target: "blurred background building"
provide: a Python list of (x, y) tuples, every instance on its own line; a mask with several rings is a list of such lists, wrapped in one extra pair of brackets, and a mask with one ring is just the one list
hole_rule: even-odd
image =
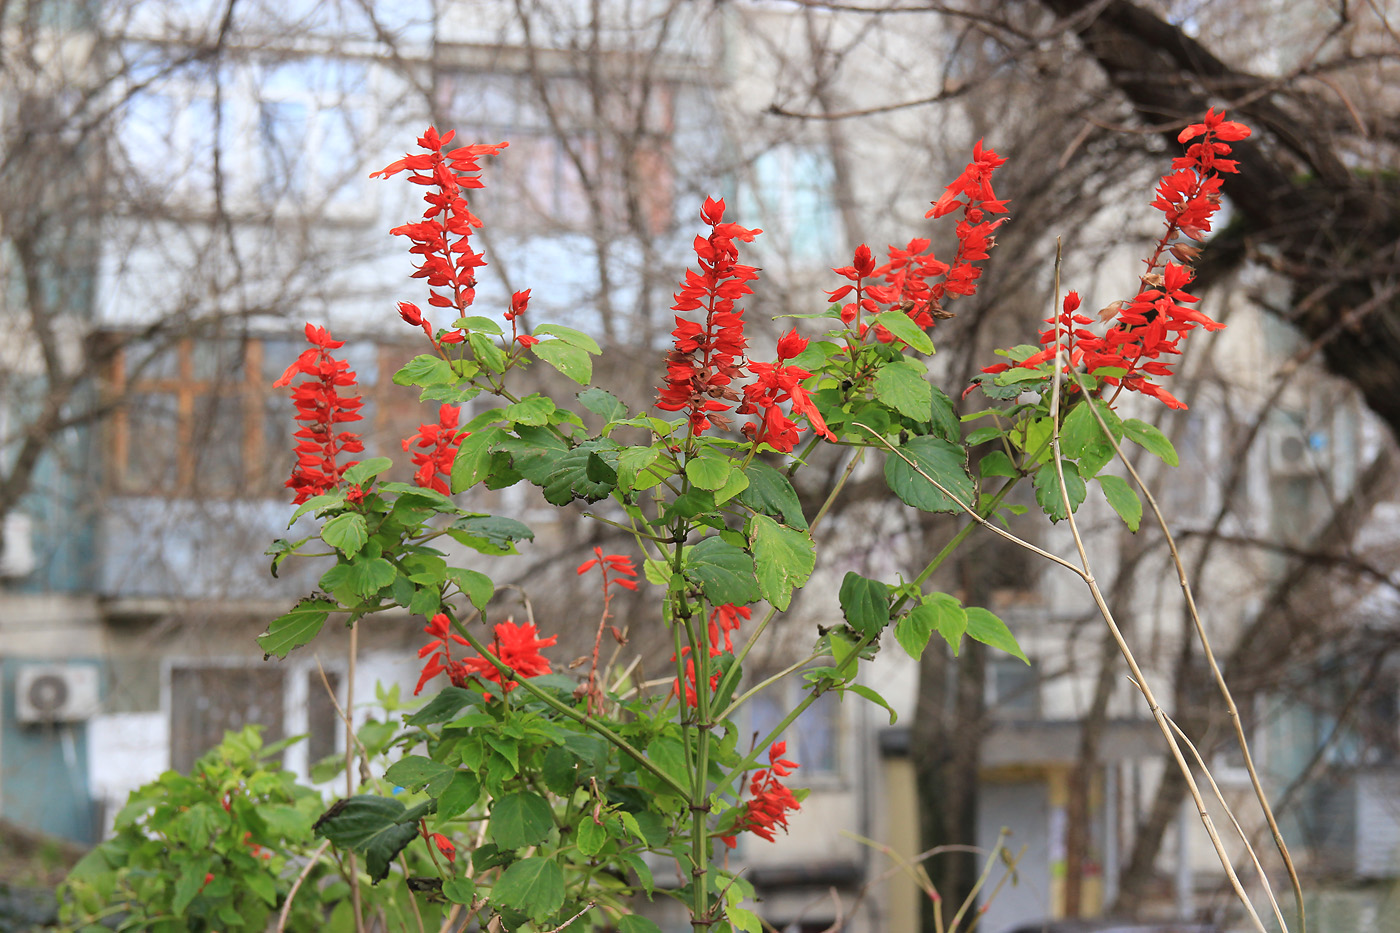
[[(1011, 160), (997, 189), (1013, 206), (980, 294), (937, 330), (935, 375), (954, 397), (998, 346), (1026, 342), (1049, 306), (1055, 237), (1065, 239), (1064, 280), (1095, 309), (1129, 293), (1154, 228), (1147, 193), (1169, 158), (1141, 85), (1177, 87), (1154, 111), (1178, 119), (1223, 102), (1260, 133), (1243, 171), (1295, 186), (1242, 191), (1202, 264), (1202, 295), (1227, 332), (1195, 340), (1175, 388), (1189, 414), (1126, 404), (1173, 437), (1183, 466), (1141, 463), (1170, 518), (1268, 787), (1327, 930), (1380, 930), (1400, 860), (1400, 718), (1397, 669), (1395, 417), (1385, 387), (1400, 385), (1400, 354), (1384, 355), (1397, 310), (1394, 39), (1383, 4), (1005, 2), (891, 7), (805, 0), (474, 0), (12, 0), (0, 3), (0, 788), (4, 823), (84, 844), (97, 840), (128, 792), (168, 768), (185, 769), (227, 729), (262, 722), (268, 739), (307, 733), (284, 757), (303, 776), (344, 742), (335, 706), (347, 699), (346, 639), (331, 633), (284, 663), (264, 663), (253, 637), (315, 583), (314, 569), (287, 564), (273, 580), (263, 550), (286, 531), (292, 407), (270, 384), (299, 352), (302, 321), (329, 324), (364, 386), (367, 455), (399, 453), (399, 439), (432, 415), (390, 379), (415, 348), (393, 305), (416, 296), (405, 252), (386, 233), (417, 211), (409, 185), (369, 181), (431, 123), (473, 142), (509, 141), (474, 203), (489, 261), (477, 308), (495, 315), (517, 289), (532, 289), (531, 323), (558, 322), (597, 333), (607, 352), (594, 378), (637, 405), (651, 398), (701, 199), (723, 194), (735, 220), (765, 229), (751, 254), (765, 272), (748, 310), (753, 334), (777, 334), (782, 314), (816, 311), (855, 244), (950, 236), (922, 216), (980, 137)], [(868, 674), (900, 715), (826, 696), (787, 739), (811, 794), (786, 841), (742, 843), (765, 918), (782, 930), (914, 931), (923, 897), (901, 862), (942, 844), (1006, 845), (1022, 856), (981, 922), (989, 933), (1050, 916), (1224, 917), (1229, 905), (1217, 863), (1164, 760), (1159, 736), (1076, 581), (990, 543), (969, 548), (939, 585), (1006, 618), (1032, 662), (935, 643), (916, 662), (891, 644)], [(1164, 540), (1154, 527), (1129, 535), (1103, 501), (1084, 505), (1100, 579), (1156, 685), (1232, 800), (1252, 794), (1190, 629)], [(846, 569), (886, 578), (920, 568), (956, 522), (892, 507), (875, 469), (828, 527), (830, 556), (792, 610), (784, 644), (801, 651)], [(544, 614), (567, 619), (574, 554), (604, 540), (598, 527), (559, 518), (513, 490), (479, 505), (534, 525), (536, 544), (507, 566)], [(368, 622), (356, 671), (357, 718), (373, 717), (375, 683), (413, 685), (420, 622), (402, 615)], [(947, 901), (971, 886), (982, 860), (937, 854), (925, 866)], [(1112, 56), (1136, 40), (1154, 49), (1135, 85)], [(751, 704), (751, 727), (778, 720), (796, 692)], [(1042, 547), (1067, 549), (1067, 533), (1026, 523)], [(790, 661), (782, 646), (755, 666), (776, 672)], [(1199, 50), (1229, 61), (1227, 81)], [(1276, 859), (1265, 865), (1284, 899)]]

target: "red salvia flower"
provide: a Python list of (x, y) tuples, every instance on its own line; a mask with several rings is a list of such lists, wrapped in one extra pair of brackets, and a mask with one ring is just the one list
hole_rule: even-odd
[(309, 377), (294, 387), (292, 395), (300, 428), (295, 432), (297, 463), (285, 485), (295, 491), (294, 504), (300, 504), (339, 485), (343, 472), (358, 461), (337, 464), (339, 453), (359, 453), (365, 448), (356, 433), (336, 431), (336, 425), (361, 419), (362, 399), (358, 396), (340, 394), (340, 389), (354, 386), (357, 378), (346, 361), (335, 359), (329, 351), (343, 347), (343, 341), (334, 341), (327, 330), (307, 323), (305, 333), (313, 348), (305, 350), (273, 385), (279, 388), (288, 386), (298, 373)]
[[(747, 607), (726, 604), (713, 608), (708, 621), (708, 638), (705, 642), (709, 657), (715, 658), (733, 650), (732, 635), (744, 621), (751, 617), (751, 610)], [(697, 702), (696, 688), (696, 672), (690, 646), (684, 646), (681, 651), (681, 657), (685, 658), (684, 682), (684, 701), (693, 707)], [(712, 690), (717, 687), (721, 674), (716, 670), (710, 677), (710, 686)], [(681, 695), (682, 684), (679, 678), (673, 685), (672, 695)], [(678, 659), (673, 654), (672, 663)]]
[(698, 435), (712, 424), (728, 428), (730, 420), (721, 413), (729, 410), (740, 397), (731, 384), (742, 372), (746, 342), (741, 308), (736, 308), (735, 301), (752, 292), (748, 283), (757, 278), (757, 268), (739, 264), (736, 240), (750, 242), (762, 231), (723, 221), (725, 201), (707, 198), (701, 212), (702, 220), (712, 228), (709, 237), (697, 236), (694, 244), (699, 272), (688, 270), (675, 299), (674, 312), (704, 311), (703, 323), (676, 316), (675, 347), (667, 356), (666, 383), (660, 390), (656, 407), (669, 411), (689, 411), (691, 435)]
[(778, 341), (779, 360), (770, 364), (750, 363), (749, 368), (756, 379), (744, 387), (744, 400), (737, 412), (741, 414), (759, 413), (758, 424), (745, 424), (742, 431), (757, 443), (767, 443), (780, 452), (791, 452), (798, 441), (798, 427), (779, 407), (783, 402), (789, 402), (792, 415), (806, 417), (814, 431), (830, 440), (836, 439), (800, 382), (813, 374), (795, 365), (784, 365), (784, 360), (802, 353), (808, 343), (793, 330)]
[(769, 749), (769, 767), (756, 771), (750, 782), (750, 799), (745, 805), (745, 809), (734, 825), (732, 834), (720, 837), (729, 849), (737, 846), (737, 833), (749, 831), (770, 842), (775, 841), (775, 828), (780, 827), (786, 832), (788, 825), (788, 813), (800, 810), (800, 803), (790, 789), (783, 785), (777, 778), (790, 776), (799, 766), (796, 762), (780, 758), (786, 751), (786, 742), (776, 742)]
[[(450, 621), (445, 614), (438, 613), (423, 631), (435, 639), (419, 649), (419, 658), (427, 658), (414, 692), (417, 696), (428, 680), (440, 673), (446, 673), (454, 686), (465, 687), (472, 677), (502, 683), (500, 672), (489, 659), (482, 657), (455, 660), (451, 654), (451, 644), (468, 645), (464, 638), (450, 630)], [(551, 673), (550, 662), (539, 653), (539, 649), (553, 645), (557, 642), (557, 635), (542, 640), (534, 624), (516, 625), (511, 619), (495, 626), (490, 654), (499, 659), (515, 673), (527, 678)], [(513, 690), (518, 682), (509, 679), (501, 685), (506, 692)]]
[(421, 487), (433, 489), (445, 495), (451, 494), (446, 480), (450, 475), (458, 449), (469, 433), (457, 430), (460, 414), (459, 407), (442, 404), (439, 409), (439, 420), (437, 424), (426, 423), (420, 425), (419, 432), (402, 441), (403, 450), (411, 452), (413, 462), (418, 468), (415, 474), (415, 482)]
[[(423, 152), (410, 154), (370, 176), (384, 178), (406, 171), (410, 173), (410, 182), (426, 187), (424, 200), (428, 205), (422, 221), (394, 227), (391, 234), (408, 237), (414, 243), (409, 252), (421, 258), (412, 277), (426, 279), (429, 286), (429, 304), (435, 307), (451, 308), (460, 316), (474, 301), (477, 269), (485, 265), (484, 256), (471, 247), (470, 238), (474, 229), (481, 227), (481, 221), (469, 209), (463, 190), (483, 187), (478, 175), (482, 157), (496, 154), (509, 144), (470, 145), (447, 149), (454, 136), (453, 131), (440, 136), (433, 126), (417, 141)], [(421, 320), (415, 321), (405, 314), (404, 319), (415, 326), (423, 326)]]

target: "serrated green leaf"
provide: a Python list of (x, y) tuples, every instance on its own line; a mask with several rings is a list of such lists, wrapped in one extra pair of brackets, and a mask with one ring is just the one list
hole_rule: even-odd
[(852, 571), (845, 575), (839, 591), (839, 601), (845, 619), (855, 630), (871, 637), (877, 636), (890, 619), (890, 609), (888, 597), (888, 588), (884, 583), (866, 578)]
[(750, 519), (749, 536), (761, 597), (780, 611), (785, 611), (789, 606), (793, 589), (804, 586), (815, 566), (814, 544), (808, 533), (789, 528), (764, 515), (755, 515)]
[(435, 355), (421, 354), (412, 359), (396, 372), (392, 379), (395, 385), (422, 387), (451, 384), (456, 381), (456, 375), (447, 361)]
[(740, 503), (753, 510), (782, 520), (787, 526), (806, 531), (808, 524), (802, 511), (800, 499), (788, 478), (782, 473), (760, 460), (753, 460), (744, 470), (750, 484), (737, 497)]
[(453, 328), (469, 331), (479, 331), (494, 336), (503, 336), (503, 330), (497, 322), (490, 318), (479, 316), (467, 316), (459, 318), (451, 324)]
[(1014, 464), (1006, 453), (1002, 450), (992, 450), (982, 457), (979, 462), (979, 473), (984, 478), (997, 476), (1006, 477), (1015, 477), (1019, 474)]
[(361, 485), (366, 481), (381, 474), (392, 467), (393, 463), (391, 459), (386, 457), (374, 457), (357, 463), (346, 470), (342, 476), (343, 481), (350, 485)]
[(516, 553), (514, 542), (534, 539), (534, 533), (527, 525), (514, 519), (498, 516), (481, 515), (460, 519), (450, 526), (449, 533), (452, 538), (462, 544), (487, 555), (504, 555)]
[(473, 879), (462, 877), (451, 877), (444, 881), (442, 890), (445, 897), (452, 903), (471, 906), (476, 896)]
[(409, 725), (418, 726), (447, 722), (455, 718), (460, 711), (468, 706), (479, 705), (481, 701), (479, 694), (456, 686), (450, 686), (444, 688), (421, 709), (406, 720)]
[(413, 791), (425, 786), (431, 795), (436, 796), (451, 781), (456, 769), (423, 756), (411, 755), (403, 758), (389, 766), (385, 774), (385, 780)]
[(586, 385), (592, 378), (592, 360), (587, 350), (560, 340), (546, 340), (535, 345), (530, 349), (534, 355), (554, 368), (568, 378), (579, 384)]
[(542, 486), (546, 500), (555, 505), (565, 505), (577, 498), (592, 502), (606, 497), (616, 488), (618, 451), (615, 445), (604, 438), (587, 441), (575, 448), (560, 454), (551, 462), (549, 473)]
[(550, 323), (535, 328), (534, 334), (547, 334), (558, 338), (566, 344), (580, 348), (593, 355), (601, 354), (601, 348), (593, 338), (584, 332), (566, 326)]
[(454, 769), (451, 779), (438, 797), (438, 812), (436, 824), (441, 826), (470, 809), (480, 798), (481, 787), (480, 781), (476, 775), (464, 770)]
[(1001, 619), (986, 609), (978, 607), (968, 607), (966, 611), (967, 617), (967, 635), (974, 640), (1006, 652), (1028, 664), (1029, 660), (1021, 649), (1012, 633)]
[(547, 800), (537, 794), (526, 792), (517, 792), (495, 799), (490, 812), (490, 836), (503, 849), (517, 849), (540, 844), (548, 838), (554, 826), (552, 812)]
[(483, 428), (464, 438), (454, 460), (451, 476), (451, 489), (453, 493), (462, 492), (484, 479), (488, 474), (492, 458), (492, 449), (507, 436), (505, 431), (496, 425)]
[(1143, 506), (1135, 489), (1123, 478), (1112, 475), (1102, 475), (1097, 478), (1105, 497), (1110, 505), (1124, 521), (1130, 531), (1134, 533), (1138, 530), (1143, 513)]
[(723, 485), (718, 489), (714, 491), (716, 505), (722, 505), (742, 492), (749, 486), (750, 482), (748, 475), (740, 469), (731, 469)]
[(322, 528), (321, 537), (329, 545), (340, 551), (347, 557), (352, 557), (359, 552), (368, 540), (368, 534), (365, 516), (359, 513), (348, 512), (338, 515), (328, 520)]
[(930, 385), (932, 396), (930, 422), (934, 435), (957, 444), (961, 439), (961, 423), (952, 400), (938, 387)]
[(707, 599), (714, 605), (732, 604), (744, 605), (760, 599), (759, 585), (755, 575), (753, 559), (748, 553), (718, 537), (710, 537), (685, 550), (684, 575), (700, 586)]
[[(1111, 458), (1113, 447), (1090, 407), (1090, 403), (1086, 401), (1075, 405), (1063, 420), (1060, 433), (1062, 454), (1070, 459), (1079, 460), (1096, 447), (1106, 447)], [(1122, 438), (1122, 422), (1103, 400), (1093, 400), (1094, 404), (1116, 438)]]
[(968, 621), (967, 613), (957, 598), (944, 593), (934, 593), (926, 596), (914, 612), (919, 613), (922, 618), (946, 640), (955, 656), (959, 653), (962, 638), (967, 629)]
[(256, 639), (267, 657), (285, 658), (289, 651), (308, 643), (320, 632), (330, 612), (337, 610), (336, 603), (318, 598), (307, 598), (298, 602), (292, 610), (272, 621), (265, 632)]
[(647, 918), (636, 914), (629, 914), (618, 918), (616, 925), (619, 933), (663, 933), (660, 927)]
[(477, 363), (495, 373), (500, 373), (504, 371), (507, 361), (506, 355), (494, 339), (483, 333), (470, 331), (467, 335), (467, 340)]
[(507, 406), (503, 413), (506, 420), (513, 423), (535, 426), (542, 426), (548, 424), (550, 417), (556, 410), (556, 406), (552, 400), (536, 393)]
[(370, 558), (362, 553), (349, 563), (348, 584), (353, 592), (363, 597), (372, 596), (381, 589), (393, 583), (397, 573), (392, 563), (381, 557)]
[(566, 897), (562, 870), (553, 858), (533, 856), (509, 865), (491, 888), (490, 901), (497, 906), (522, 912), (537, 922), (545, 920), (561, 908)]
[(605, 423), (625, 419), (629, 415), (626, 405), (610, 392), (597, 387), (589, 387), (576, 395), (586, 409), (601, 417)]
[(927, 646), (933, 631), (932, 612), (915, 612), (923, 607), (917, 606), (896, 622), (894, 629), (895, 638), (901, 647), (911, 658), (918, 660)]
[(1122, 422), (1124, 436), (1138, 444), (1159, 458), (1168, 465), (1174, 467), (1179, 464), (1179, 458), (1172, 444), (1161, 431), (1154, 426), (1138, 419), (1127, 419)]
[(365, 795), (336, 801), (314, 824), (316, 834), (342, 849), (349, 849), (366, 855), (368, 871), (373, 881), (378, 882), (387, 876), (392, 860), (420, 833), (415, 819), (399, 800)]
[(718, 490), (724, 486), (734, 465), (730, 459), (720, 454), (708, 456), (703, 455), (691, 458), (686, 462), (685, 471), (687, 477), (694, 486), (711, 491)]
[(1076, 464), (1068, 461), (1062, 463), (1064, 478), (1064, 490), (1068, 495), (1070, 510), (1066, 509), (1064, 496), (1054, 461), (1041, 465), (1036, 474), (1034, 480), (1036, 499), (1042, 510), (1054, 523), (1063, 520), (1083, 502), (1087, 493), (1085, 482), (1080, 475)]
[(875, 324), (882, 326), (897, 338), (916, 351), (928, 355), (935, 353), (934, 345), (929, 335), (903, 311), (897, 309), (884, 312), (874, 316), (873, 320)]
[(580, 853), (590, 858), (597, 856), (610, 839), (605, 825), (595, 821), (591, 816), (585, 815), (578, 826), (576, 838)]
[(873, 383), (874, 393), (878, 399), (907, 417), (920, 422), (927, 421), (932, 411), (933, 395), (926, 367), (921, 362), (914, 360), (901, 360), (884, 366), (876, 373)]
[(447, 576), (468, 598), (477, 609), (485, 609), (494, 594), (494, 583), (491, 578), (477, 571), (463, 568), (448, 568)]
[(913, 438), (893, 451), (887, 451), (884, 471), (887, 485), (906, 504), (927, 512), (948, 512), (961, 510), (958, 504), (931, 482), (930, 477), (964, 504), (971, 505), (974, 494), (973, 482), (966, 469), (966, 450), (960, 446), (940, 438), (925, 436)]

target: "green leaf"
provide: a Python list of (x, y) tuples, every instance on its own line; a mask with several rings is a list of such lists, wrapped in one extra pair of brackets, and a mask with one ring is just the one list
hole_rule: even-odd
[(1158, 457), (1169, 466), (1176, 467), (1180, 461), (1172, 444), (1161, 431), (1152, 425), (1137, 419), (1127, 419), (1122, 422), (1124, 435)]
[(451, 476), (451, 489), (453, 493), (459, 493), (478, 483), (487, 476), (491, 464), (493, 448), (507, 436), (506, 432), (498, 426), (488, 426), (473, 433), (462, 441), (454, 460)]
[(610, 392), (597, 387), (590, 387), (577, 394), (578, 398), (585, 408), (602, 418), (605, 423), (625, 419), (629, 414), (626, 405)]
[(546, 840), (554, 826), (551, 808), (545, 798), (530, 792), (518, 792), (503, 796), (494, 801), (490, 814), (490, 836), (503, 849), (516, 849), (540, 844)]
[(896, 622), (894, 629), (895, 638), (899, 644), (912, 659), (919, 660), (933, 633), (933, 621), (931, 613), (916, 611), (923, 607), (919, 605)]
[(961, 437), (961, 424), (952, 401), (940, 388), (931, 385), (932, 399), (930, 421), (934, 435), (954, 443), (960, 442)]
[(461, 519), (453, 523), (448, 530), (449, 535), (459, 543), (489, 555), (505, 555), (517, 553), (514, 543), (521, 540), (534, 540), (534, 533), (527, 525), (514, 519), (498, 516), (480, 515)]
[(265, 653), (265, 659), (272, 656), (283, 658), (293, 649), (309, 643), (319, 633), (330, 613), (338, 608), (335, 603), (325, 599), (308, 597), (300, 600), (292, 610), (272, 621), (265, 632), (256, 639), (259, 646)]
[(744, 469), (749, 481), (748, 487), (737, 495), (738, 502), (751, 509), (782, 520), (789, 527), (806, 530), (808, 526), (797, 494), (791, 483), (784, 474), (760, 460), (754, 460)]
[(500, 373), (504, 371), (507, 361), (506, 354), (489, 335), (478, 332), (472, 332), (467, 335), (468, 343), (475, 359), (480, 365), (496, 373)]
[(566, 897), (562, 870), (553, 858), (534, 856), (519, 861), (507, 867), (492, 887), (490, 899), (495, 906), (521, 911), (537, 922), (543, 921), (561, 908)]
[[(1089, 402), (1081, 402), (1073, 407), (1063, 420), (1060, 433), (1062, 454), (1070, 459), (1079, 460), (1093, 447), (1109, 447), (1109, 455), (1112, 456), (1112, 446), (1090, 407)], [(1116, 414), (1100, 399), (1093, 402), (1117, 439), (1122, 436), (1122, 423)]]
[(361, 485), (367, 480), (376, 477), (391, 468), (393, 464), (392, 460), (386, 457), (374, 457), (357, 463), (346, 470), (341, 478), (349, 485)]
[(573, 449), (559, 455), (553, 460), (549, 474), (542, 486), (546, 500), (555, 505), (565, 505), (577, 498), (591, 502), (605, 498), (616, 488), (618, 452), (615, 444), (605, 439), (594, 439), (583, 443)]
[(978, 607), (968, 607), (966, 611), (967, 617), (967, 635), (977, 641), (1010, 654), (1029, 664), (1028, 659), (1019, 646), (1013, 634), (1001, 619), (986, 609)]
[(494, 594), (494, 583), (491, 578), (479, 572), (463, 568), (448, 568), (447, 576), (469, 599), (479, 609), (484, 609)]
[(1130, 531), (1134, 533), (1138, 530), (1143, 513), (1143, 506), (1135, 489), (1123, 478), (1112, 475), (1102, 475), (1097, 478), (1105, 497), (1110, 505), (1124, 521)]
[(350, 849), (365, 855), (370, 876), (375, 883), (386, 877), (393, 859), (420, 833), (415, 820), (400, 801), (388, 798), (363, 795), (335, 802), (314, 824), (315, 833), (339, 848)]
[(353, 592), (363, 597), (372, 596), (384, 587), (393, 583), (397, 573), (392, 563), (381, 557), (369, 558), (363, 554), (351, 560), (349, 567), (348, 584)]
[(716, 536), (705, 539), (685, 551), (684, 575), (702, 588), (706, 598), (714, 605), (732, 604), (744, 605), (760, 598), (759, 584), (755, 576), (753, 559), (748, 553)]
[[(454, 385), (443, 385), (426, 387), (420, 391), (419, 402), (439, 402), (454, 406), (466, 405), (482, 393), (482, 388), (468, 384), (458, 384)], [(458, 365), (465, 371), (461, 374), (465, 377), (470, 377), (479, 371), (479, 367), (469, 361)]]
[(531, 350), (537, 358), (547, 363), (568, 378), (585, 386), (592, 378), (592, 360), (587, 350), (560, 340), (547, 340), (534, 345)]
[[(637, 852), (623, 852), (619, 857), (621, 861), (637, 875), (638, 882), (649, 899), (654, 891), (654, 879), (650, 868)], [(625, 824), (628, 814), (622, 814)]]
[(960, 512), (959, 504), (930, 482), (930, 477), (968, 506), (972, 504), (975, 489), (966, 468), (966, 451), (961, 446), (939, 438), (924, 436), (913, 438), (893, 451), (887, 452), (884, 472), (888, 486), (906, 504), (927, 512)]
[(618, 477), (618, 485), (625, 489), (633, 488), (637, 486), (640, 473), (655, 463), (660, 456), (660, 450), (655, 447), (627, 447), (620, 451), (617, 465)]
[(840, 587), (839, 599), (843, 614), (849, 624), (857, 631), (872, 637), (878, 635), (890, 619), (890, 609), (888, 597), (888, 588), (884, 583), (866, 578), (852, 571), (847, 573)]
[(453, 322), (452, 328), (470, 331), (479, 331), (494, 336), (503, 336), (503, 330), (493, 319), (481, 316), (469, 316), (460, 318)]
[(807, 532), (789, 528), (764, 515), (754, 515), (750, 521), (749, 537), (761, 596), (780, 611), (785, 611), (789, 606), (793, 589), (805, 585), (815, 566), (814, 543)]
[(928, 380), (927, 370), (923, 363), (915, 360), (901, 360), (884, 366), (877, 372), (873, 384), (875, 394), (878, 399), (912, 420), (920, 422), (927, 421), (932, 410), (933, 398), (931, 385)]
[(536, 335), (545, 334), (559, 338), (563, 343), (580, 348), (593, 355), (601, 354), (601, 349), (595, 340), (584, 332), (558, 324), (546, 324), (535, 328), (534, 332)]
[(842, 690), (853, 692), (871, 702), (883, 707), (889, 714), (889, 725), (894, 725), (897, 720), (897, 712), (883, 696), (873, 689), (864, 685), (851, 683), (845, 686)]
[(456, 770), (452, 767), (422, 756), (412, 755), (403, 758), (393, 764), (386, 770), (385, 779), (412, 791), (427, 786), (430, 794), (436, 797), (452, 778)]
[(1065, 499), (1054, 461), (1042, 465), (1035, 475), (1034, 484), (1037, 502), (1048, 517), (1055, 522), (1066, 519), (1072, 510), (1076, 510), (1086, 497), (1087, 489), (1075, 463), (1067, 461), (1062, 462), (1064, 477), (1064, 489), (1068, 494), (1070, 510), (1066, 510)]
[(1011, 477), (1016, 477), (1018, 472), (1010, 457), (1002, 450), (992, 450), (983, 456), (979, 462), (979, 471), (981, 476), (985, 478), (996, 476)]
[(585, 815), (578, 826), (576, 835), (577, 843), (580, 853), (590, 858), (597, 856), (610, 839), (605, 824), (594, 822), (592, 815)]
[(731, 469), (723, 485), (714, 491), (716, 505), (722, 505), (746, 489), (750, 483), (748, 475), (740, 469)]
[(648, 918), (635, 914), (628, 914), (617, 919), (616, 926), (619, 933), (662, 933), (661, 928)]
[(896, 337), (918, 352), (928, 355), (935, 353), (934, 345), (929, 335), (902, 310), (890, 310), (874, 316), (874, 323), (882, 326)]
[(507, 406), (504, 411), (504, 417), (509, 422), (534, 426), (542, 426), (548, 424), (550, 416), (555, 412), (556, 406), (552, 400), (536, 393)]
[(454, 769), (451, 779), (439, 796), (438, 803), (437, 825), (441, 826), (470, 809), (479, 800), (481, 789), (480, 781), (475, 774), (464, 770)]
[(475, 898), (475, 886), (472, 879), (463, 877), (451, 877), (444, 881), (442, 890), (445, 897), (452, 903), (466, 905), (470, 905)]
[(321, 537), (329, 545), (339, 550), (347, 557), (354, 557), (368, 540), (368, 536), (365, 515), (352, 512), (338, 515), (328, 520), (322, 528)]
[(455, 718), (460, 711), (470, 705), (479, 705), (481, 701), (478, 693), (455, 686), (447, 686), (421, 709), (406, 720), (408, 725), (420, 726), (447, 722)]
[(423, 387), (450, 384), (456, 381), (456, 376), (447, 361), (435, 355), (422, 354), (413, 358), (394, 375), (392, 380), (395, 385)]
[(942, 593), (934, 593), (926, 596), (921, 604), (911, 614), (918, 613), (921, 619), (938, 631), (949, 645), (955, 657), (959, 652), (962, 638), (967, 629), (968, 623), (967, 612), (955, 597)]
[(722, 488), (726, 483), (734, 464), (729, 458), (721, 454), (703, 455), (692, 457), (686, 462), (685, 471), (687, 478), (697, 487), (712, 491)]

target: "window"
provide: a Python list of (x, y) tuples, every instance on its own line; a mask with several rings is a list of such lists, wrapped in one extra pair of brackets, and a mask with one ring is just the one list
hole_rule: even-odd
[(824, 261), (834, 253), (839, 231), (839, 219), (834, 196), (836, 178), (834, 164), (824, 147), (784, 143), (763, 153), (753, 160), (750, 176), (741, 187), (738, 220), (748, 226), (757, 226), (765, 231), (759, 242), (797, 261)]
[[(637, 130), (637, 104), (626, 89), (609, 87), (597, 98), (578, 78), (550, 76), (541, 86), (527, 73), (462, 72), (444, 77), (440, 89), (442, 105), (463, 142), (510, 142), (510, 148), (489, 168), (486, 189), (475, 194), (498, 225), (515, 226), (520, 232), (569, 231), (629, 223), (625, 190), (630, 181), (638, 197), (638, 221), (653, 235), (671, 226), (675, 182), (671, 157), (675, 88), (661, 81), (650, 87), (641, 129)], [(597, 216), (589, 197), (596, 193), (603, 215)]]
[(130, 163), (145, 186), (134, 195), (212, 207), (216, 147), (224, 198), (236, 209), (263, 209), (285, 205), (329, 209), (333, 213), (362, 212), (365, 169), (359, 156), (365, 149), (369, 110), (362, 99), (369, 77), (366, 63), (318, 56), (248, 61), (212, 68), (200, 67), (171, 68), (163, 53), (134, 45), (126, 49), (137, 86), (129, 101), (117, 136)]
[(985, 689), (986, 704), (993, 716), (1000, 719), (1019, 720), (1037, 719), (1040, 714), (1040, 688), (1038, 667), (1034, 661), (1029, 665), (1015, 658), (998, 658), (989, 658), (986, 666)]
[[(272, 384), (305, 347), (305, 342), (288, 338), (187, 337), (156, 345), (127, 344), (116, 351), (108, 385), (119, 406), (110, 424), (110, 484), (117, 493), (171, 497), (198, 495), (211, 497), (280, 496), (293, 462), (294, 411), (286, 390), (272, 388)], [(416, 390), (392, 385), (390, 376), (413, 354), (408, 349), (350, 340), (337, 354), (350, 362), (365, 401), (361, 420), (344, 426), (362, 436), (366, 449), (357, 459), (386, 454), (396, 460), (394, 479), (408, 479), (412, 464), (399, 446), (401, 435), (436, 413), (418, 402)]]
[[(843, 733), (841, 722), (839, 698), (834, 692), (829, 691), (820, 696), (784, 733), (781, 740), (787, 742), (786, 758), (799, 762), (802, 780), (840, 777), (842, 770), (841, 742)], [(749, 740), (762, 741), (804, 697), (803, 684), (795, 678), (789, 678), (752, 698), (748, 705), (749, 736), (741, 736), (741, 746), (746, 747)]]

